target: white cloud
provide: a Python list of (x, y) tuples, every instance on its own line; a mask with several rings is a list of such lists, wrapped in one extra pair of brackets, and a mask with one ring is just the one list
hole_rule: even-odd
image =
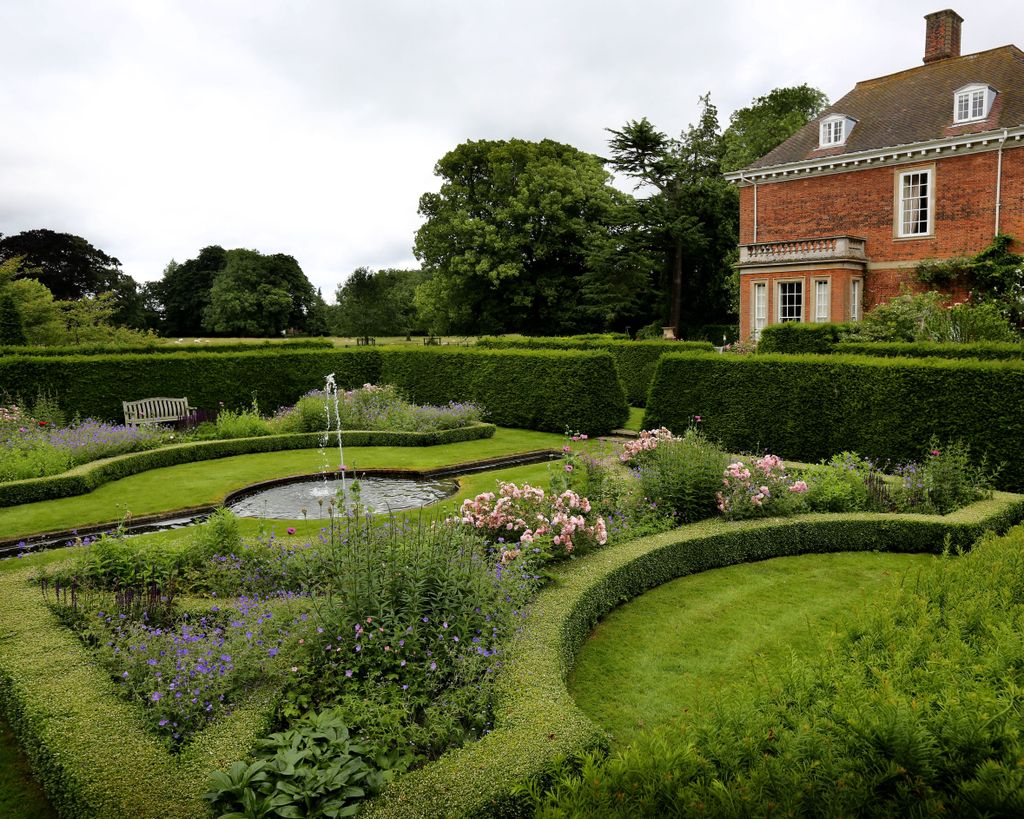
[[(710, 90), (724, 126), (731, 111), (773, 88), (807, 82), (836, 98), (864, 79), (920, 64), (925, 14), (938, 8), (932, 3), (839, 2), (723, 0), (715, 4), (640, 0), (627, 4), (590, 0), (383, 0), (377, 3), (265, 0), (146, 0), (36, 0), (0, 5), (0, 29), (7, 33), (0, 55), (0, 111), (0, 233), (43, 227), (76, 233), (122, 261), (125, 271), (139, 280), (155, 280), (171, 257), (184, 261), (209, 244), (291, 253), (326, 296), (356, 267), (411, 266), (419, 195), (439, 185), (431, 170), (439, 157), (467, 138), (553, 138), (601, 154), (609, 128), (645, 115), (664, 131), (677, 134), (698, 116), (698, 96)], [(1015, 3), (991, 1), (964, 8), (964, 54), (1024, 39)]]

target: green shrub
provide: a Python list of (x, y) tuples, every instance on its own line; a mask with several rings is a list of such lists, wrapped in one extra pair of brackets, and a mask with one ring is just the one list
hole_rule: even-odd
[(503, 426), (560, 432), (570, 429), (596, 434), (605, 433), (624, 424), (628, 416), (628, 407), (610, 355), (603, 351), (513, 350), (467, 348), (424, 348), (380, 350), (382, 370), (378, 383), (394, 384), (412, 403), (440, 405), (453, 401), (469, 401), (482, 407), (485, 420)]
[(682, 437), (662, 441), (656, 448), (638, 455), (635, 459), (642, 494), (664, 512), (673, 516), (680, 524), (690, 523), (716, 515), (716, 492), (722, 487), (722, 474), (728, 461), (727, 456), (696, 429), (689, 428)]
[(808, 488), (805, 498), (809, 510), (817, 512), (841, 512), (882, 511), (877, 507), (877, 498), (872, 494), (871, 487), (876, 485), (882, 480), (869, 461), (852, 452), (843, 452), (818, 465), (811, 467), (806, 473)]
[(785, 322), (767, 326), (762, 331), (757, 347), (758, 353), (787, 353), (791, 354), (808, 353), (826, 354), (831, 352), (849, 326), (842, 324)]
[(644, 427), (663, 425), (676, 430), (685, 429), (693, 415), (702, 415), (704, 429), (728, 451), (770, 451), (788, 459), (814, 463), (837, 452), (854, 451), (883, 465), (916, 460), (922, 442), (936, 435), (945, 440), (962, 440), (978, 458), (985, 457), (991, 466), (1002, 466), (997, 485), (1012, 490), (1024, 488), (1024, 462), (1018, 456), (1019, 442), (1024, 439), (1024, 365), (1018, 362), (928, 359), (894, 359), (845, 356), (800, 356), (760, 355), (744, 357), (683, 354), (663, 357), (655, 377)]
[(626, 341), (613, 339), (609, 340), (582, 340), (578, 337), (481, 337), (477, 342), (478, 346), (492, 348), (557, 349), (602, 349), (611, 353), (629, 405), (642, 407), (646, 405), (647, 397), (653, 375), (658, 361), (663, 353), (686, 351), (713, 351), (713, 344), (708, 341), (672, 341), (662, 339), (658, 337), (650, 340)]

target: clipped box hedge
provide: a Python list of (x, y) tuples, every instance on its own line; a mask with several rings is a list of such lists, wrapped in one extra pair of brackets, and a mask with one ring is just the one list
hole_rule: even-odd
[(598, 338), (594, 339), (567, 337), (482, 337), (477, 342), (478, 346), (490, 348), (521, 349), (537, 350), (542, 349), (594, 349), (607, 350), (612, 356), (630, 406), (646, 407), (648, 393), (657, 363), (663, 354), (671, 352), (711, 352), (715, 349), (710, 341), (670, 341), (664, 340), (634, 341)]
[[(322, 433), (298, 433), (293, 434), (247, 438), (191, 442), (107, 458), (81, 465), (61, 474), (0, 484), (0, 508), (84, 494), (106, 483), (146, 471), (180, 464), (255, 453), (314, 448), (321, 446)], [(427, 432), (378, 431), (345, 430), (342, 434), (342, 445), (351, 447), (374, 446), (431, 446), (492, 437), (496, 429), (494, 425), (480, 423), (460, 428)], [(336, 446), (336, 435), (331, 434), (331, 443)]]
[(986, 528), (1001, 532), (1024, 516), (1024, 497), (999, 493), (993, 498), (944, 516), (855, 514), (817, 515), (736, 522), (714, 519), (606, 549), (573, 562), (556, 571), (557, 582), (541, 593), (511, 650), (507, 668), (499, 679), (494, 730), (480, 741), (448, 753), (435, 762), (401, 777), (380, 797), (367, 805), (359, 815), (374, 819), (410, 817), (529, 816), (527, 801), (516, 792), (525, 781), (556, 776), (567, 757), (607, 746), (607, 736), (575, 704), (565, 684), (578, 651), (600, 618), (627, 600), (678, 577), (733, 564), (796, 554), (853, 551), (935, 552), (942, 549), (947, 534), (953, 546), (969, 547)]
[(628, 407), (611, 355), (602, 351), (516, 350), (424, 347), (420, 348), (383, 348), (381, 352), (381, 382), (396, 385), (413, 403), (444, 404), (450, 401), (470, 401), (483, 406), (486, 421), (504, 426), (553, 432), (576, 431), (602, 435), (622, 425), (628, 417)]
[(46, 604), (39, 589), (29, 584), (30, 571), (20, 571), (0, 575), (0, 631), (0, 706), (53, 806), (61, 816), (79, 819), (167, 819), (199, 819), (210, 815), (203, 796), (210, 771), (245, 757), (270, 728), (271, 692), (255, 692), (227, 717), (206, 729), (175, 758), (146, 727), (137, 708), (117, 695), (115, 685), (77, 638), (61, 626)]
[(844, 354), (890, 357), (928, 357), (951, 358), (973, 358), (987, 360), (1018, 360), (1024, 358), (1024, 344), (1012, 342), (978, 342), (964, 343), (942, 342), (865, 342), (843, 341), (834, 346), (833, 352)]
[(962, 439), (977, 457), (986, 456), (992, 465), (1003, 464), (996, 485), (1010, 491), (1024, 490), (1024, 460), (1019, 456), (1024, 435), (1024, 362), (1008, 361), (879, 358), (847, 356), (779, 355), (733, 356), (700, 354), (664, 356), (655, 377), (643, 426), (649, 428), (662, 425), (681, 432), (695, 415), (701, 416), (703, 429), (730, 451), (768, 451), (792, 460), (814, 462), (843, 451), (854, 451), (887, 464), (920, 460), (932, 435), (944, 441)]

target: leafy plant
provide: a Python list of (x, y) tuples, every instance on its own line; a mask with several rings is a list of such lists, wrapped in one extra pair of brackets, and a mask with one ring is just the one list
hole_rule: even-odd
[(663, 441), (657, 446), (636, 459), (638, 464), (635, 470), (643, 495), (664, 512), (673, 516), (678, 523), (689, 523), (715, 515), (716, 509), (716, 492), (722, 485), (722, 472), (727, 462), (725, 454), (713, 444), (697, 429), (691, 426), (682, 437)]
[(210, 789), (205, 796), (220, 819), (260, 819), (264, 817), (343, 817), (356, 815), (361, 801), (379, 792), (399, 769), (388, 765), (393, 761), (383, 755), (372, 758), (367, 748), (352, 739), (347, 726), (336, 709), (304, 716), (289, 730), (273, 734), (260, 742), (254, 762), (234, 762), (226, 772), (215, 771), (210, 777)]

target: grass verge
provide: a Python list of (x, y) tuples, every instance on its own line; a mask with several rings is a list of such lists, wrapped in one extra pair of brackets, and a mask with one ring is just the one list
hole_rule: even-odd
[(760, 676), (772, 678), (786, 669), (793, 657), (808, 657), (820, 650), (839, 616), (860, 607), (907, 572), (914, 572), (936, 560), (932, 555), (866, 552), (795, 556), (722, 568), (669, 582), (612, 611), (595, 628), (578, 655), (567, 685), (580, 709), (609, 732), (616, 747), (630, 742), (640, 733), (672, 724), (710, 696), (724, 700), (728, 688), (749, 686), (753, 667)]

